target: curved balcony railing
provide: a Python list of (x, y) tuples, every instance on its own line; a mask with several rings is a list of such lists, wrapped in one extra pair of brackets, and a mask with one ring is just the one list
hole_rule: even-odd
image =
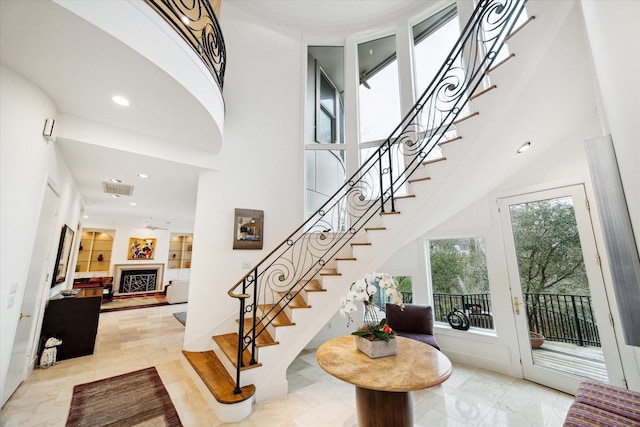
[(194, 50), (209, 70), (222, 91), (226, 64), (226, 51), (222, 32), (212, 6), (208, 0), (144, 0), (155, 10), (177, 31)]
[(476, 8), (446, 60), (429, 86), (391, 135), (379, 148), (323, 205), (227, 292), (239, 301), (239, 338), (236, 365), (236, 385), (240, 384), (240, 372), (243, 365), (243, 353), (248, 350), (250, 364), (256, 364), (256, 340), (296, 296), (318, 276), (325, 267), (365, 226), (369, 220), (377, 214), (395, 210), (394, 197), (447, 133), (454, 129), (454, 121), (463, 111), (471, 96), (477, 89), (504, 44), (505, 36), (513, 30), (516, 21), (524, 8), (525, 0), (481, 0)]

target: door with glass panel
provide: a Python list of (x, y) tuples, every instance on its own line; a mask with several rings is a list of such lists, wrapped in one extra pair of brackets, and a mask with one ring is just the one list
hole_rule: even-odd
[(524, 378), (573, 394), (580, 380), (587, 378), (621, 385), (623, 378), (622, 368), (615, 335), (610, 319), (610, 313), (584, 188), (579, 185), (500, 199), (499, 204), (518, 341)]

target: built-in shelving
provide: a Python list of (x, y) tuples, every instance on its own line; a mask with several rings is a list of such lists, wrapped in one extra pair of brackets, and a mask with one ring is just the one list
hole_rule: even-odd
[(116, 232), (112, 230), (86, 230), (82, 232), (76, 265), (76, 272), (82, 273), (87, 272), (102, 272), (110, 270), (112, 246), (113, 246), (113, 236)]
[(173, 269), (184, 268), (189, 269), (191, 265), (193, 235), (174, 235), (172, 234), (169, 245), (168, 264), (168, 269)]

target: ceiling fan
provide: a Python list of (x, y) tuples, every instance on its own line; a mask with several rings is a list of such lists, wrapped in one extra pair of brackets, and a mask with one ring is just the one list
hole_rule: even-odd
[(154, 225), (153, 224), (153, 220), (151, 216), (150, 218), (142, 228), (144, 228), (150, 230), (169, 230), (166, 228)]

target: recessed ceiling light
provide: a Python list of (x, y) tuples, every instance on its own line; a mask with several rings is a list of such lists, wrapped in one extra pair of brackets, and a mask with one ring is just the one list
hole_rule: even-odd
[(130, 202), (131, 207), (132, 206), (136, 206), (138, 204), (135, 202)]
[(527, 142), (520, 146), (520, 148), (516, 152), (520, 154), (523, 153), (529, 149), (531, 145), (531, 142)]
[(90, 215), (84, 215), (83, 218), (85, 218), (85, 219), (90, 217), (88, 216)]
[(111, 197), (114, 198), (118, 198), (121, 197), (117, 194), (112, 194)]
[(113, 102), (114, 102), (119, 105), (124, 106), (130, 106), (130, 104), (129, 100), (121, 96), (117, 95), (116, 95), (112, 97)]
[(111, 178), (110, 181), (114, 183), (121, 183), (122, 181), (122, 180), (115, 178)]
[(143, 173), (139, 173), (138, 176), (139, 177), (145, 179), (149, 177), (149, 175)]

